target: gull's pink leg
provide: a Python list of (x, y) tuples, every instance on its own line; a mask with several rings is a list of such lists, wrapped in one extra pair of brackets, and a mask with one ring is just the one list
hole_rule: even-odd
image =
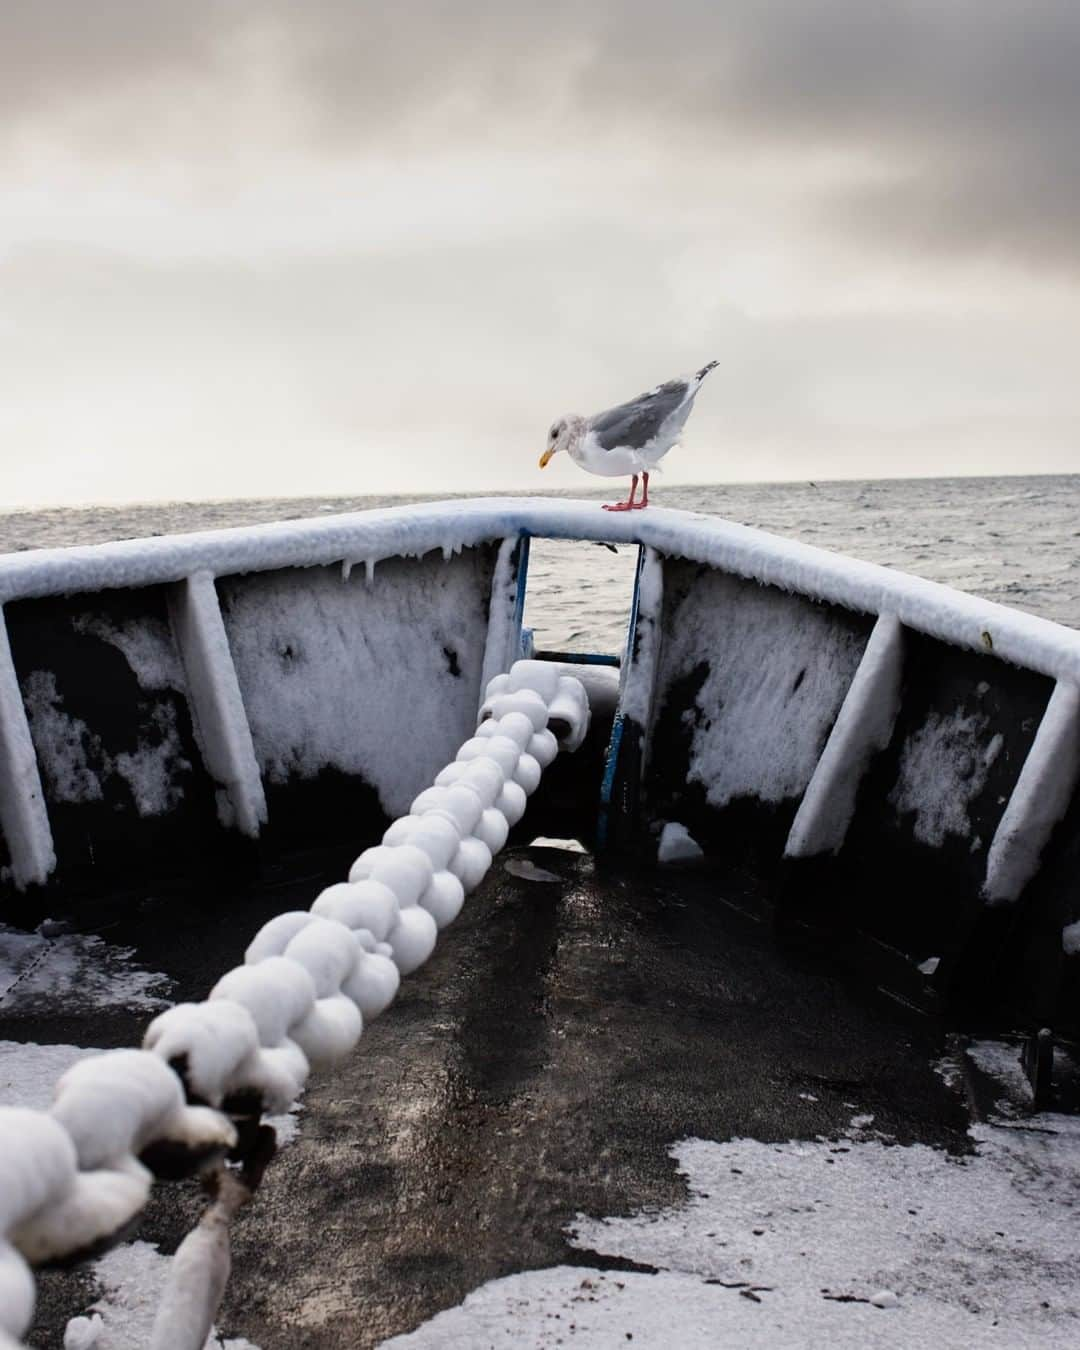
[(603, 509), (610, 511), (624, 511), (636, 509), (635, 497), (638, 481), (638, 474), (632, 476), (632, 482), (629, 499), (627, 501), (614, 504), (604, 504)]
[(636, 503), (631, 503), (630, 509), (644, 509), (649, 505), (648, 498), (648, 484), (649, 476), (648, 472), (643, 472), (643, 494), (641, 500)]

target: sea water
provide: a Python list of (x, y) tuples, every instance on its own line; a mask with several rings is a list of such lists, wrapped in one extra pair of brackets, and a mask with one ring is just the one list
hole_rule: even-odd
[[(1058, 476), (884, 480), (668, 487), (654, 480), (653, 503), (715, 515), (916, 574), (1080, 629), (1080, 475)], [(633, 580), (635, 549), (623, 547), (616, 552), (592, 543), (533, 540), (526, 619), (540, 648), (617, 653), (622, 645)], [(19, 511), (0, 515), (0, 551), (59, 546), (329, 514), (434, 498), (369, 496), (253, 500)], [(584, 479), (583, 491), (558, 495), (610, 501), (619, 494), (593, 493)]]

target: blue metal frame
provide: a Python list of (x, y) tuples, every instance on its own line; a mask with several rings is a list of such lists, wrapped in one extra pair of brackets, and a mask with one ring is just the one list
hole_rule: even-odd
[(617, 655), (602, 653), (585, 653), (544, 650), (536, 651), (532, 644), (532, 630), (526, 628), (523, 633), (528, 633), (530, 638), (530, 653), (534, 659), (578, 665), (592, 665), (619, 668), (621, 663), (620, 659)]
[[(621, 658), (609, 653), (585, 653), (536, 650), (534, 630), (523, 626), (527, 592), (528, 571), (531, 535), (523, 531), (519, 536), (521, 551), (518, 567), (515, 606), (515, 622), (519, 635), (519, 651), (521, 658), (554, 661), (571, 664), (619, 667)], [(637, 583), (635, 583), (633, 607), (636, 614)], [(640, 560), (642, 553), (639, 545), (639, 558), (638, 573), (640, 576)]]
[(532, 630), (523, 627), (527, 586), (531, 536), (524, 531), (519, 534), (519, 555), (514, 613), (514, 621), (518, 636), (518, 649), (521, 658), (529, 658), (532, 652)]
[[(519, 536), (521, 550), (518, 565), (514, 615), (519, 637), (518, 648), (522, 658), (556, 661), (572, 664), (627, 668), (632, 656), (638, 618), (640, 589), (645, 557), (645, 547), (639, 544), (634, 584), (623, 658), (607, 653), (581, 653), (535, 650), (534, 630), (523, 625), (527, 591), (530, 535), (523, 530)], [(598, 848), (606, 844), (608, 823), (623, 733), (623, 720), (621, 712), (616, 712), (606, 754), (601, 790), (597, 838)]]
[[(624, 729), (624, 720), (621, 711), (617, 709), (608, 746), (601, 788), (599, 817), (597, 827), (597, 847), (600, 851), (606, 846), (611, 805)], [(633, 593), (622, 666), (625, 671), (630, 669), (638, 619), (640, 588), (645, 559), (645, 546), (639, 545)]]

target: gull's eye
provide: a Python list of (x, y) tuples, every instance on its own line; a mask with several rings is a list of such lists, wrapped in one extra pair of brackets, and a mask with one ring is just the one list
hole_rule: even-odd
[(551, 428), (550, 435), (550, 439), (554, 440), (557, 439), (561, 428), (557, 425)]

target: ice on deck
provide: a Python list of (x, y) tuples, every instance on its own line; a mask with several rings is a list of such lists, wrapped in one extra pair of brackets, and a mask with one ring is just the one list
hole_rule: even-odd
[(676, 1345), (692, 1350), (757, 1345), (799, 1350), (808, 1345), (901, 1350), (917, 1345), (993, 1345), (1070, 1350), (1080, 1337), (1080, 1276), (1075, 1258), (1075, 1210), (1080, 1203), (1080, 1121), (1046, 1114), (1019, 1128), (985, 1124), (973, 1128), (974, 1156), (960, 1158), (923, 1145), (903, 1146), (874, 1137), (867, 1118), (853, 1122), (849, 1139), (773, 1144), (746, 1139), (718, 1142), (686, 1139), (671, 1149), (690, 1192), (683, 1206), (620, 1218), (579, 1218), (568, 1235), (573, 1246), (644, 1266), (645, 1270), (561, 1266), (511, 1276), (486, 1284), (415, 1332), (384, 1342), (388, 1350), (470, 1350), (474, 1347)]
[(147, 970), (131, 959), (134, 950), (108, 943), (96, 935), (63, 932), (47, 935), (43, 932), (26, 933), (0, 924), (0, 1010), (8, 1016), (31, 1017), (36, 1006), (54, 1008), (60, 1004), (71, 1014), (116, 1007), (155, 1013), (167, 1006), (170, 981), (161, 973)]

